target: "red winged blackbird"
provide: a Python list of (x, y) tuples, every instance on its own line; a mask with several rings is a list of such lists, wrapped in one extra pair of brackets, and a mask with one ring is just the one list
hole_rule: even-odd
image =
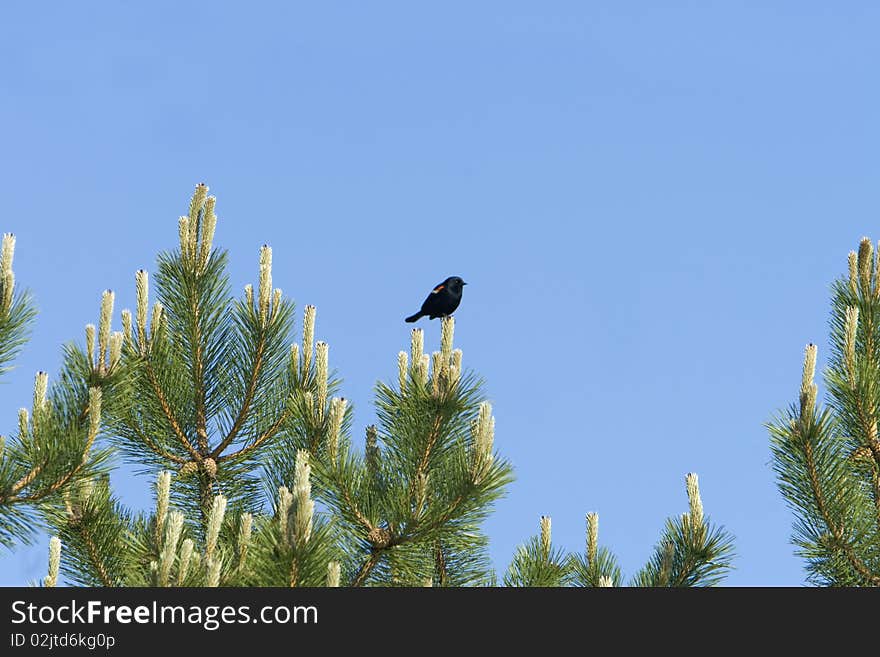
[(420, 311), (409, 317), (405, 318), (405, 322), (414, 322), (426, 315), (431, 319), (451, 315), (458, 307), (462, 298), (463, 286), (467, 285), (459, 276), (452, 276), (436, 286), (428, 296), (422, 305)]

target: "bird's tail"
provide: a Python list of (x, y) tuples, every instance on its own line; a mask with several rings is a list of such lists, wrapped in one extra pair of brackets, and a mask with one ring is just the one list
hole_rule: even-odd
[(405, 317), (405, 322), (411, 323), (415, 322), (423, 316), (425, 314), (420, 311), (406, 318)]

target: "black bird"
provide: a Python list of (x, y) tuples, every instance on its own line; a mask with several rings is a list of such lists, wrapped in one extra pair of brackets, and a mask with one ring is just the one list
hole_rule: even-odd
[(459, 276), (451, 276), (435, 287), (422, 304), (420, 311), (405, 319), (406, 322), (414, 322), (424, 316), (428, 316), (433, 319), (450, 315), (455, 311), (461, 302), (463, 287), (466, 283)]

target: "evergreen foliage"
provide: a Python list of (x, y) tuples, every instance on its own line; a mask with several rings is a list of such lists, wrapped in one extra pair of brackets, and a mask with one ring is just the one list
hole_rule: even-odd
[[(122, 331), (112, 332), (113, 293), (104, 293), (98, 327), (86, 326), (84, 345), (68, 344), (59, 383), (46, 396), (45, 376), (40, 377), (31, 420), (24, 416), (20, 451), (32, 444), (61, 445), (33, 479), (50, 472), (48, 495), (35, 506), (54, 533), (45, 585), (55, 585), (61, 572), (69, 583), (91, 586), (486, 586), (498, 583), (481, 525), (514, 476), (511, 465), (494, 450), (495, 422), (480, 379), (464, 367), (462, 351), (454, 347), (454, 318), (440, 320), (440, 351), (426, 354), (422, 329), (413, 329), (408, 350), (398, 353), (395, 378), (375, 385), (376, 425), (366, 428), (362, 446), (353, 439), (353, 412), (329, 363), (329, 345), (315, 337), (316, 308), (305, 306), (299, 342), (293, 342), (295, 306), (272, 282), (272, 250), (267, 244), (260, 249), (258, 281), (234, 297), (227, 280), (228, 253), (213, 246), (216, 201), (201, 184), (178, 223), (178, 248), (159, 254), (152, 292), (149, 273), (135, 272), (136, 309), (121, 311)], [(730, 564), (730, 538), (704, 521), (695, 477), (688, 479), (692, 511), (669, 523), (656, 557), (633, 582), (643, 585), (704, 585), (718, 582)], [(570, 556), (550, 544), (550, 518), (542, 518), (541, 535), (529, 540), (517, 553), (503, 581), (510, 586), (619, 586), (622, 578), (613, 554), (597, 546), (597, 519), (592, 516), (586, 555)], [(102, 465), (112, 450), (155, 480), (154, 508), (147, 512), (131, 512), (114, 495)], [(31, 524), (33, 517), (0, 516), (0, 527), (10, 534)], [(0, 482), (18, 480), (1, 472)]]
[(805, 561), (809, 579), (816, 584), (835, 586), (880, 586), (880, 442), (877, 425), (880, 400), (880, 250), (875, 254), (871, 241), (863, 237), (858, 252), (849, 253), (849, 276), (836, 280), (832, 287), (831, 336), (830, 356), (824, 375), (828, 401), (823, 405), (817, 401), (818, 389), (814, 381), (818, 347), (811, 343), (806, 349), (799, 400), (768, 425), (775, 469), (780, 490), (795, 514), (793, 541)]
[[(646, 566), (637, 573), (630, 584), (639, 587), (684, 587), (713, 586), (722, 581), (731, 567), (733, 555), (733, 537), (722, 528), (714, 525), (704, 515), (696, 474), (690, 473), (686, 478), (690, 510), (678, 517), (668, 519), (663, 534)], [(623, 585), (623, 575), (615, 556), (607, 548), (598, 546), (598, 515), (590, 512), (587, 516), (586, 549), (584, 553), (567, 555), (562, 551), (552, 546), (550, 517), (542, 517), (540, 534), (519, 547), (505, 576), (504, 583), (508, 586), (553, 586), (606, 587)]]
[[(38, 372), (35, 378), (32, 408), (19, 410), (17, 432), (9, 438), (0, 437), (0, 545), (9, 548), (17, 541), (28, 541), (41, 524), (41, 510), (69, 486), (97, 475), (108, 454), (106, 450), (95, 449), (94, 444), (100, 427), (103, 386), (113, 384), (113, 377), (108, 374), (95, 377), (73, 376), (66, 366), (60, 381), (50, 389), (46, 372)], [(12, 266), (15, 243), (14, 235), (5, 234), (0, 253), (0, 372), (9, 371), (11, 362), (25, 344), (36, 313), (29, 294), (16, 288)], [(106, 325), (102, 323), (102, 335), (110, 342), (108, 314)]]
[(123, 334), (108, 372), (96, 372), (92, 362), (94, 330), (87, 330), (86, 347), (70, 346), (64, 381), (89, 380), (119, 372), (113, 390), (114, 405), (105, 409), (104, 424), (109, 440), (125, 458), (157, 477), (156, 509), (150, 514), (131, 514), (114, 498), (105, 480), (85, 481), (46, 513), (65, 548), (61, 570), (71, 582), (90, 585), (408, 585), (462, 585), (491, 581), (492, 571), (480, 525), (512, 476), (511, 466), (493, 451), (494, 421), (477, 377), (462, 368), (462, 353), (453, 346), (454, 320), (442, 320), (442, 351), (424, 355), (422, 330), (413, 330), (410, 354), (399, 354), (397, 381), (377, 384), (378, 426), (368, 427), (363, 451), (351, 443), (352, 407), (336, 394), (340, 383), (329, 370), (329, 345), (315, 339), (315, 307), (305, 307), (301, 343), (291, 343), (294, 304), (272, 285), (271, 248), (261, 247), (258, 285), (246, 287), (239, 299), (232, 298), (226, 275), (227, 253), (211, 246), (216, 223), (215, 201), (200, 184), (178, 226), (179, 248), (159, 255), (155, 300), (150, 311), (148, 272), (136, 272), (137, 309), (122, 312)]

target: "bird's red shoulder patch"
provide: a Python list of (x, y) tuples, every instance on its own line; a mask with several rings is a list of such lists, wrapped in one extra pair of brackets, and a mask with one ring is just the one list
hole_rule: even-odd
[(442, 290), (443, 290), (445, 286), (441, 284), (442, 285), (437, 286), (432, 292), (433, 293), (438, 293)]

